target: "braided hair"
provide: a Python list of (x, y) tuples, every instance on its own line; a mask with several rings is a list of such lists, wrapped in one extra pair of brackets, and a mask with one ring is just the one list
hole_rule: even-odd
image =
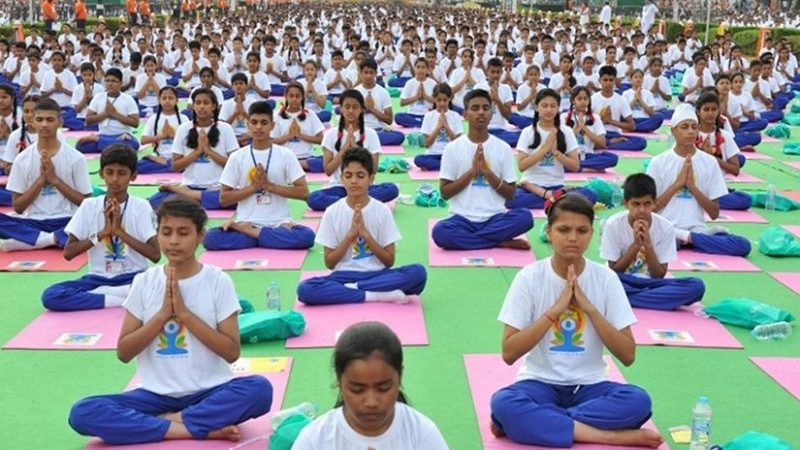
[(285, 90), (285, 100), (283, 104), (279, 113), (280, 117), (288, 121), (289, 117), (287, 110), (288, 106), (288, 94), (290, 89), (298, 89), (300, 92), (301, 101), (300, 106), (301, 110), (297, 117), (300, 121), (304, 121), (307, 116), (307, 111), (305, 108), (305, 90), (302, 84), (296, 81), (291, 81), (286, 85)]
[[(714, 92), (704, 92), (698, 99), (696, 105), (696, 113), (699, 119), (702, 106), (709, 103), (716, 104), (718, 108), (718, 112), (714, 122), (714, 140), (712, 144), (714, 147), (714, 152), (716, 156), (722, 157), (722, 145), (724, 144), (725, 140), (721, 130), (724, 128), (724, 120), (720, 111), (719, 110), (720, 105), (719, 98)], [(702, 145), (702, 140), (699, 133), (696, 142), (697, 146)]]
[(19, 114), (17, 110), (18, 106), (17, 100), (17, 96), (13, 86), (3, 83), (5, 84), (0, 84), (0, 91), (4, 92), (11, 97), (13, 102), (12, 107), (11, 113), (12, 121), (11, 131), (17, 130), (18, 126), (18, 116)]
[[(20, 138), (17, 147), (20, 152), (27, 148), (26, 142), (27, 134), (27, 125), (23, 115), (21, 122), (21, 128)], [(25, 103), (31, 102), (35, 104), (41, 100), (41, 96), (37, 94), (28, 94), (23, 100), (23, 108)]]
[[(344, 100), (351, 99), (357, 101), (361, 108), (361, 112), (358, 119), (359, 131), (359, 136), (358, 145), (362, 147), (365, 140), (365, 130), (364, 115), (365, 103), (364, 98), (360, 91), (353, 89), (346, 90), (340, 95), (339, 100), (340, 110), (343, 111)], [(334, 147), (337, 152), (340, 151), (342, 141), (344, 134), (345, 124), (343, 113), (342, 113), (339, 121), (337, 139)]]
[[(219, 143), (220, 137), (220, 132), (217, 125), (218, 124), (219, 106), (218, 100), (214, 92), (210, 89), (201, 87), (194, 90), (191, 96), (193, 104), (200, 95), (207, 95), (214, 106), (212, 124), (208, 134), (209, 142), (212, 148)], [(186, 141), (186, 146), (192, 149), (196, 149), (198, 145), (198, 140), (199, 134), (197, 128), (197, 114), (195, 113), (192, 120), (194, 126), (189, 130)]]
[[(160, 101), (158, 106), (154, 124), (153, 125), (153, 133), (157, 135), (158, 134), (160, 118), (163, 110)], [(164, 91), (171, 91), (176, 98), (176, 100), (178, 96), (177, 89), (169, 85), (166, 85), (160, 89), (159, 94), (159, 100)], [(178, 124), (181, 125), (181, 115), (176, 101), (174, 113), (177, 117)], [(158, 148), (159, 144), (157, 141), (153, 146), (153, 151), (158, 155)]]
[[(563, 153), (567, 152), (565, 136), (560, 127), (560, 118), (557, 112), (553, 120), (556, 131), (557, 150)], [(531, 126), (533, 131), (534, 137), (532, 144), (528, 148), (534, 150), (538, 148), (542, 141), (542, 140), (537, 127), (539, 120), (539, 114), (538, 109), (534, 112), (533, 121)], [(535, 103), (537, 107), (542, 100), (549, 97), (555, 100), (557, 105), (560, 103), (560, 97), (556, 91), (549, 88), (539, 90), (535, 99)]]
[(591, 106), (591, 94), (588, 88), (584, 86), (577, 86), (572, 91), (570, 107), (569, 111), (567, 113), (565, 123), (572, 128), (575, 124), (574, 116), (575, 110), (575, 99), (581, 92), (585, 92), (589, 100), (588, 101), (586, 115), (587, 118), (585, 123), (590, 126), (594, 125), (594, 118)]

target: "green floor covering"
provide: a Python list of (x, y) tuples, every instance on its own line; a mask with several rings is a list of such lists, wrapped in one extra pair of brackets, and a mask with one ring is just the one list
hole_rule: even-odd
[[(709, 397), (714, 410), (713, 442), (722, 443), (749, 429), (772, 433), (796, 445), (800, 443), (800, 403), (747, 359), (751, 356), (800, 356), (800, 332), (783, 342), (755, 342), (745, 330), (728, 327), (745, 348), (740, 350), (639, 347), (635, 364), (622, 370), (628, 381), (644, 387), (653, 397), (654, 419), (665, 437), (670, 426), (689, 423), (694, 400), (702, 394)], [(414, 406), (436, 421), (452, 450), (472, 450), (482, 448), (462, 358), (467, 353), (499, 353), (502, 327), (496, 320), (505, 293), (517, 269), (502, 268), (432, 268), (423, 298), (424, 312), (430, 343), (425, 347), (405, 347), (404, 388)], [(66, 419), (71, 404), (86, 395), (119, 392), (132, 377), (136, 365), (119, 363), (113, 351), (36, 351), (0, 350), (0, 406), (4, 423), (0, 430), (0, 449), (81, 449), (88, 440), (70, 430)], [(713, 304), (725, 297), (748, 297), (765, 301), (800, 316), (800, 297), (770, 277), (766, 271), (800, 271), (800, 259), (768, 258), (757, 251), (757, 238), (767, 225), (731, 224), (730, 229), (751, 239), (754, 246), (749, 259), (765, 272), (748, 274), (706, 273), (698, 275), (708, 283), (704, 304)], [(242, 356), (293, 356), (294, 363), (283, 407), (308, 400), (330, 409), (335, 399), (329, 349), (285, 350), (283, 341), (243, 346)], [(0, 273), (0, 341), (6, 342), (41, 312), (40, 293), (50, 283), (75, 278), (78, 273)], [(394, 214), (404, 239), (398, 243), (397, 264), (427, 263), (426, 223), (430, 217), (444, 217), (446, 209), (428, 209), (399, 204)], [(764, 180), (764, 184), (734, 186), (746, 189), (764, 189), (767, 183), (774, 183), (782, 190), (800, 190), (800, 172), (780, 164), (780, 159), (797, 162), (800, 158), (781, 155), (782, 144), (762, 144), (758, 150), (777, 158), (772, 161), (749, 161), (743, 170)], [(268, 272), (231, 272), (239, 294), (254, 300), (257, 308), (264, 308), (263, 292), (269, 280), (276, 280), (282, 290), (282, 308), (291, 308), (300, 271), (272, 271)], [(782, 213), (756, 210), (774, 224), (800, 224), (800, 212)], [(404, 175), (378, 176), (381, 181), (399, 182), (403, 194), (413, 194), (418, 184)], [(313, 248), (301, 270), (323, 270), (322, 248)], [(539, 259), (551, 253), (537, 238), (542, 221), (528, 234)], [(617, 170), (627, 174), (642, 170), (642, 160), (621, 160)], [(596, 233), (587, 256), (597, 260), (599, 237)], [(665, 149), (668, 143), (653, 141), (647, 151), (654, 154)], [(293, 215), (299, 219), (306, 206), (292, 201)], [(134, 187), (132, 193), (146, 196), (155, 189)], [(408, 156), (417, 154), (420, 149), (406, 149)], [(673, 444), (667, 436), (667, 442), (675, 449), (687, 447)], [(800, 139), (800, 128), (794, 128), (793, 135)], [(99, 162), (91, 161), (90, 167), (96, 171)]]

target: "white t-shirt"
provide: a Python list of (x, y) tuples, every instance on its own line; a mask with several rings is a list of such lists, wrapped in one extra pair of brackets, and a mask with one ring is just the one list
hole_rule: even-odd
[[(365, 138), (362, 146), (372, 154), (379, 154), (381, 151), (381, 145), (376, 131), (365, 126), (364, 134)], [(328, 151), (335, 155), (337, 152), (335, 145), (338, 137), (338, 127), (332, 127), (324, 133), (321, 145), (323, 149)], [(337, 186), (341, 184), (341, 167), (338, 167), (331, 176), (329, 184)], [(349, 132), (345, 129), (339, 146), (343, 146), (348, 139)], [(354, 142), (358, 143), (360, 138), (360, 133), (357, 129), (354, 133)]]
[[(517, 93), (517, 101), (518, 103), (526, 99), (530, 96), (532, 92), (532, 88), (528, 82), (527, 82), (519, 86)], [(526, 117), (532, 118), (534, 114), (535, 110), (535, 101), (533, 100), (522, 109), (518, 109), (518, 113)], [(535, 92), (539, 92), (541, 90), (546, 88), (542, 83), (537, 84)]]
[[(84, 97), (86, 88), (84, 83), (78, 83), (75, 87), (71, 99), (71, 106), (75, 108), (81, 101)], [(101, 83), (93, 83), (90, 95), (94, 96), (106, 91), (104, 87)], [(77, 118), (85, 119), (91, 99), (90, 102), (85, 105), (83, 110), (77, 112)]]
[[(185, 123), (192, 123), (184, 114), (176, 114), (168, 115), (161, 113), (160, 115), (154, 114), (149, 117), (142, 132), (142, 136), (154, 137), (160, 134), (170, 132), (173, 138), (166, 138), (161, 140), (158, 144), (157, 151), (158, 155), (167, 158), (171, 158), (172, 154), (173, 140), (179, 126)], [(158, 124), (155, 123), (158, 116)]]
[[(426, 95), (432, 96), (436, 83), (433, 79), (427, 78), (421, 83), (415, 78), (413, 78), (407, 81), (400, 96), (401, 100), (405, 100), (414, 97), (418, 94), (420, 84), (423, 84), (423, 90)], [(426, 114), (433, 106), (431, 103), (424, 99), (420, 100), (417, 100), (407, 106), (407, 113), (420, 116)]]
[(406, 66), (406, 56), (401, 53), (395, 56), (392, 67), (392, 72), (398, 72), (403, 66), (403, 72), (398, 74), (398, 76), (403, 77), (413, 77), (413, 70), (417, 57), (413, 54), (409, 54), (409, 58), (410, 64)]
[[(453, 103), (455, 105), (462, 108), (464, 107), (463, 99), (466, 94), (467, 93), (475, 88), (475, 84), (467, 84), (463, 85), (462, 89), (454, 94)], [(466, 78), (467, 71), (462, 67), (457, 67), (450, 75), (448, 84), (453, 87), (460, 83)], [(473, 80), (476, 84), (487, 81), (484, 72), (478, 68), (472, 67), (470, 71)]]
[[(318, 229), (315, 241), (326, 248), (333, 249), (337, 248), (351, 229), (354, 211), (347, 203), (347, 199), (343, 198), (326, 209)], [(374, 199), (370, 200), (362, 209), (362, 215), (364, 224), (369, 232), (381, 247), (385, 247), (400, 240), (401, 236), (395, 222), (390, 208), (381, 202)], [(358, 238), (350, 252), (346, 252), (336, 266), (335, 271), (347, 270), (365, 272), (382, 270), (386, 267), (370, 250), (363, 238)]]
[[(139, 118), (139, 109), (134, 99), (127, 94), (121, 93), (116, 97), (109, 98), (107, 91), (101, 93), (95, 94), (88, 107), (89, 110), (102, 115), (105, 111), (107, 102), (110, 101), (119, 114), (126, 116), (134, 115)], [(107, 118), (99, 123), (98, 128), (100, 134), (109, 136), (120, 135), (125, 133), (133, 135), (134, 127), (125, 125), (113, 118)]]
[[(627, 251), (634, 242), (635, 236), (629, 220), (629, 212), (625, 210), (612, 215), (605, 223), (601, 237), (600, 256), (607, 261), (618, 261)], [(677, 259), (675, 228), (670, 221), (655, 213), (651, 213), (651, 222), (649, 230), (650, 238), (658, 260), (662, 265)], [(647, 278), (650, 277), (645, 252), (640, 249), (631, 265), (624, 270), (626, 274)]]
[[(142, 388), (157, 394), (178, 397), (214, 387), (229, 381), (232, 377), (230, 366), (223, 358), (209, 349), (175, 318), (166, 323), (157, 337), (137, 356), (137, 370)], [(195, 276), (177, 281), (186, 307), (214, 330), (220, 323), (239, 311), (238, 299), (231, 277), (216, 266), (204, 265)], [(166, 284), (165, 266), (155, 266), (136, 276), (123, 306), (129, 313), (144, 323), (156, 316), (162, 306)]]
[[(197, 186), (211, 188), (219, 187), (219, 181), (223, 168), (208, 156), (202, 154), (183, 171), (182, 183), (187, 186)], [(221, 155), (226, 156), (239, 149), (239, 145), (234, 132), (230, 125), (218, 120), (217, 125), (220, 135), (217, 145), (212, 147), (213, 151)], [(186, 146), (189, 131), (195, 126), (191, 121), (180, 125), (177, 129), (172, 147), (173, 154), (188, 155), (195, 150)], [(207, 134), (212, 127), (197, 127), (198, 131), (203, 129)]]
[[(489, 125), (489, 129), (505, 129), (508, 123), (504, 116), (500, 112), (498, 107), (493, 100), (491, 106), (492, 116)], [(507, 85), (500, 83), (498, 87), (498, 98), (502, 104), (508, 104), (513, 103), (513, 94), (511, 88)], [(480, 82), (475, 85), (474, 89), (481, 89), (491, 93), (488, 82)]]
[[(81, 194), (88, 195), (92, 193), (92, 188), (89, 178), (87, 162), (83, 154), (61, 142), (60, 150), (51, 158), (57, 177)], [(26, 218), (37, 220), (70, 217), (74, 214), (78, 207), (71, 202), (57, 189), (47, 182), (39, 194), (22, 214)], [(35, 143), (18, 155), (13, 161), (12, 169), (7, 182), (7, 189), (14, 193), (23, 194), (32, 186), (41, 173), (41, 155)]]
[[(632, 115), (634, 119), (648, 118), (650, 117), (645, 111), (643, 107), (637, 103), (635, 106), (631, 107)], [(642, 94), (642, 99), (647, 106), (654, 107), (655, 103), (655, 100), (652, 92), (646, 89), (642, 88), (641, 92)], [(622, 96), (625, 102), (630, 105), (634, 98), (635, 94), (634, 90), (632, 88), (623, 92)]]
[[(324, 109), (318, 105), (315, 100), (314, 96), (308, 92), (306, 88), (307, 82), (305, 79), (300, 79), (298, 80), (304, 87), (306, 95), (305, 104), (305, 108), (315, 113), (321, 112)], [(328, 93), (327, 87), (324, 81), (317, 77), (312, 83), (314, 89), (318, 95), (327, 97)]]
[[(139, 272), (147, 269), (148, 265), (146, 258), (135, 250), (130, 248), (119, 238), (110, 238), (89, 249), (88, 253), (89, 269), (90, 273), (108, 277), (112, 277), (124, 273)], [(156, 235), (155, 220), (154, 213), (148, 201), (129, 194), (128, 201), (120, 205), (122, 226), (129, 235), (141, 242), (146, 242)], [(99, 233), (105, 226), (104, 214), (106, 195), (85, 199), (78, 208), (74, 215), (65, 228), (65, 232), (80, 240), (88, 239), (93, 233)]]
[(397, 402), (395, 406), (394, 416), (391, 425), (382, 435), (374, 437), (363, 436), (351, 428), (347, 422), (342, 407), (337, 408), (324, 414), (303, 429), (292, 447), (293, 450), (306, 450), (385, 449), (406, 449), (447, 450), (448, 446), (434, 423), (428, 418), (408, 405)]
[[(253, 79), (255, 84), (260, 90), (265, 91), (269, 94), (271, 91), (271, 86), (270, 81), (268, 77), (265, 73), (261, 72), (257, 72), (254, 74), (249, 72), (245, 72), (246, 77), (247, 76), (248, 80)], [(269, 97), (262, 97), (254, 88), (248, 88), (246, 95), (247, 100), (253, 101), (260, 101), (267, 100)]]
[[(377, 85), (370, 89), (367, 89), (363, 84), (359, 84), (355, 89), (361, 92), (365, 100), (370, 96), (371, 96), (374, 102), (374, 108), (380, 111), (382, 111), (392, 106), (391, 98), (387, 90), (381, 86)], [(364, 123), (367, 128), (376, 129), (381, 129), (383, 122), (379, 121), (377, 117), (370, 112), (364, 112)]]
[(748, 116), (743, 114), (746, 112), (755, 112), (755, 117), (761, 117), (757, 110), (757, 107), (755, 101), (750, 92), (743, 90), (740, 95), (735, 94), (732, 90), (729, 94), (729, 104), (731, 99), (736, 101), (742, 109), (742, 116), (740, 119), (740, 123), (745, 123), (750, 120)]
[[(720, 131), (723, 141), (720, 146), (721, 153), (720, 157), (727, 162), (730, 158), (734, 157), (740, 153), (740, 149), (736, 143), (734, 135), (725, 129), (721, 129)], [(699, 132), (700, 139), (704, 141), (708, 137), (712, 148), (716, 153), (717, 149), (717, 142), (716, 133), (709, 133)], [(718, 167), (724, 178), (725, 172), (718, 164)]]
[[(699, 78), (694, 69), (689, 69), (684, 72), (684, 76), (682, 82), (682, 88), (694, 88), (697, 84)], [(710, 71), (708, 70), (704, 70), (702, 76), (701, 88), (706, 87), (714, 86), (714, 81)], [(685, 102), (694, 102), (699, 98), (700, 88), (685, 97)]]
[[(154, 76), (154, 80), (159, 89), (155, 90), (149, 89), (144, 97), (139, 98), (140, 105), (147, 107), (154, 108), (158, 106), (159, 102), (158, 97), (160, 89), (164, 87), (167, 83), (164, 75), (160, 73), (156, 73)], [(145, 85), (149, 80), (147, 73), (143, 73), (138, 75), (137, 74), (134, 92), (138, 93)]]
[[(261, 164), (267, 172), (267, 177), (270, 182), (280, 186), (287, 186), (306, 175), (299, 163), (291, 150), (285, 147), (272, 144), (272, 151), (264, 150), (253, 150), (251, 146), (242, 148), (231, 155), (221, 174), (220, 184), (235, 189), (241, 189), (250, 185), (256, 170), (255, 164)], [(251, 195), (239, 201), (236, 212), (237, 220), (249, 222), (263, 226), (276, 227), (284, 223), (291, 222), (291, 215), (288, 205), (288, 199), (273, 193), (265, 192), (261, 194)]]
[[(338, 72), (340, 72), (332, 68), (326, 71), (323, 79), (326, 87), (330, 85), (337, 76)], [(329, 94), (341, 94), (345, 90), (345, 86), (343, 83), (339, 83), (332, 86), (328, 89)], [(350, 76), (346, 68), (341, 70), (342, 79), (352, 81)]]
[[(287, 72), (287, 67), (283, 58), (276, 53), (269, 57), (262, 53), (261, 62), (261, 67), (265, 72), (268, 65), (272, 65), (272, 70), (279, 73), (283, 73)], [(274, 84), (281, 83), (280, 79), (270, 73), (267, 77), (270, 84)]]
[[(578, 150), (583, 150), (584, 154), (590, 154), (594, 153), (594, 143), (582, 133), (575, 135)], [(591, 125), (587, 124), (586, 127), (594, 134), (600, 136), (605, 136), (606, 132), (602, 122), (597, 114), (593, 113), (593, 122)], [(567, 125), (567, 117), (568, 113), (563, 113), (560, 118), (560, 123)], [(573, 121), (577, 126), (578, 119), (578, 115), (573, 113)], [(581, 116), (585, 122), (588, 119), (584, 116)]]
[[(588, 316), (580, 309), (571, 307), (558, 318), (558, 323), (551, 326), (536, 346), (525, 355), (514, 382), (530, 379), (556, 385), (588, 385), (606, 381), (606, 367), (603, 357), (603, 343)], [(508, 291), (498, 318), (500, 322), (522, 331), (544, 314), (557, 300), (566, 285), (566, 280), (557, 275), (552, 267), (552, 256), (525, 267), (516, 275)], [(577, 281), (583, 292), (615, 329), (622, 330), (637, 322), (619, 278), (607, 266), (585, 259), (585, 266)]]
[[(54, 70), (50, 70), (45, 73), (42, 81), (41, 88), (42, 91), (51, 91), (55, 86), (56, 79), (60, 80), (63, 89), (68, 91), (73, 92), (77, 84), (76, 77), (68, 70), (64, 69), (62, 72), (57, 74)], [(61, 108), (71, 106), (71, 94), (67, 94), (63, 92), (55, 92), (48, 97), (57, 102)]]
[(739, 118), (740, 120), (744, 119), (742, 106), (736, 98), (731, 95), (728, 95), (727, 110), (725, 112), (729, 118), (734, 119)]
[[(611, 97), (604, 97), (600, 91), (598, 91), (592, 95), (591, 99), (592, 111), (599, 115), (601, 110), (606, 107), (610, 107), (610, 115), (612, 120), (621, 121), (628, 117), (632, 117), (632, 112), (627, 102), (620, 95), (615, 92)], [(607, 132), (615, 132), (620, 133), (621, 129), (616, 126), (608, 124), (603, 124)]]
[[(483, 222), (497, 214), (505, 212), (505, 199), (487, 181), (484, 175), (477, 175), (468, 186), (450, 199), (450, 213), (462, 216), (473, 222)], [(472, 161), (478, 144), (471, 142), (466, 134), (462, 136), (446, 145), (442, 158), (440, 172), (440, 178), (444, 180), (455, 181), (472, 168)], [(484, 156), (490, 170), (507, 183), (513, 183), (517, 180), (514, 166), (514, 157), (510, 146), (498, 138), (490, 135), (487, 141), (483, 143)]]
[[(438, 110), (433, 110), (426, 113), (423, 119), (421, 127), (421, 132), (426, 136), (431, 134), (437, 126), (441, 115)], [(426, 154), (433, 155), (442, 155), (446, 146), (450, 141), (448, 133), (444, 130), (440, 130), (437, 137), (432, 146), (427, 149)], [(450, 129), (456, 133), (461, 134), (463, 129), (462, 124), (462, 116), (454, 111), (448, 110), (445, 114), (447, 125)]]
[[(564, 174), (565, 172), (563, 164), (551, 154), (547, 154), (536, 164), (525, 170), (521, 176), (522, 180), (528, 181), (538, 186), (545, 187), (560, 185), (564, 185)], [(534, 134), (532, 126), (528, 126), (522, 131), (516, 148), (519, 152), (529, 155), (538, 151), (538, 148), (532, 150), (530, 147), (534, 141)], [(573, 130), (562, 122), (560, 129), (564, 134), (566, 146), (566, 156), (579, 149)], [(537, 125), (537, 129), (540, 136), (540, 146), (544, 143), (550, 133)]]
[[(690, 231), (705, 228), (704, 211), (688, 189), (684, 187), (676, 193), (659, 213), (674, 224), (676, 228)], [(704, 193), (710, 200), (715, 200), (728, 193), (724, 179), (716, 159), (700, 150), (696, 150), (692, 158), (692, 165), (695, 181), (700, 191)], [(659, 196), (663, 194), (674, 182), (682, 168), (685, 158), (676, 154), (673, 147), (653, 158), (647, 169), (647, 174), (654, 178)]]
[(665, 76), (654, 77), (648, 72), (644, 77), (642, 87), (653, 95), (654, 109), (658, 111), (663, 109), (667, 106), (665, 100), (659, 95), (654, 94), (649, 90), (657, 83), (660, 90), (667, 95), (671, 95), (671, 88), (668, 81)]
[(241, 116), (233, 120), (229, 120), (236, 110), (236, 102), (235, 98), (225, 100), (222, 104), (219, 115), (220, 120), (229, 123), (232, 127), (237, 137), (241, 136), (248, 132), (247, 121), (246, 115), (251, 105), (257, 101), (262, 101), (261, 97), (257, 100), (254, 98), (246, 96), (243, 102), (243, 107), (245, 112), (245, 116)]
[[(192, 77), (188, 81), (184, 82), (186, 87), (192, 89), (200, 85), (200, 72), (203, 68), (207, 67), (211, 67), (209, 61), (203, 57), (199, 57), (197, 61), (198, 70), (192, 74)], [(190, 55), (183, 64), (182, 69), (182, 75), (192, 72), (192, 68), (194, 61)]]
[[(270, 136), (276, 138), (287, 135), (292, 124), (295, 121), (299, 124), (302, 134), (313, 136), (326, 130), (324, 126), (315, 113), (308, 110), (304, 121), (297, 118), (300, 113), (286, 113), (288, 118), (284, 119), (279, 112), (274, 114), (275, 121), (275, 125)], [(304, 159), (313, 156), (313, 144), (298, 138), (293, 138), (282, 145), (293, 151), (297, 159)]]

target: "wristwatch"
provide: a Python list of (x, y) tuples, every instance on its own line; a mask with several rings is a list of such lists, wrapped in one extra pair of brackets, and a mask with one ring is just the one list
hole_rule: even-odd
[(99, 243), (98, 233), (92, 233), (89, 237), (90, 242), (94, 245), (92, 246), (97, 246)]

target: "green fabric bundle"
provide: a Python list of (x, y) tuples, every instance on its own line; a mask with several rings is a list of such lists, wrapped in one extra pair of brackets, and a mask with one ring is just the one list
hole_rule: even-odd
[(765, 130), (765, 134), (771, 137), (778, 139), (787, 139), (791, 137), (791, 130), (789, 126), (783, 123), (779, 123)]
[(304, 317), (299, 313), (295, 311), (258, 311), (239, 315), (240, 342), (245, 343), (254, 343), (275, 340), (279, 340), (300, 335), (304, 332), (306, 324)]
[[(776, 192), (773, 206), (774, 210), (783, 212), (795, 210), (800, 208), (800, 203), (779, 193)], [(766, 204), (769, 196), (767, 192), (760, 191), (750, 194), (753, 201), (752, 203), (754, 207), (766, 208)]]
[(384, 173), (394, 174), (399, 173), (405, 173), (409, 171), (410, 167), (408, 161), (402, 158), (390, 157), (385, 157), (380, 160), (378, 171)]
[(448, 204), (446, 200), (441, 197), (439, 190), (428, 184), (423, 184), (417, 189), (414, 200), (415, 204), (422, 207), (447, 207)]
[(769, 256), (800, 256), (800, 241), (792, 234), (781, 227), (773, 226), (766, 229), (759, 238), (759, 252)]
[(744, 298), (725, 298), (718, 303), (704, 308), (704, 312), (723, 323), (749, 329), (752, 329), (759, 325), (768, 324), (783, 321), (790, 322), (795, 319), (793, 315), (786, 311), (755, 300)]

